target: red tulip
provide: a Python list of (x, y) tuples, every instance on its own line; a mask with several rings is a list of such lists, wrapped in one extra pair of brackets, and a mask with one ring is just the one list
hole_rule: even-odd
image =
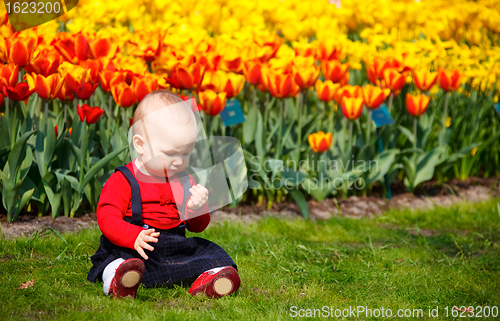
[(93, 84), (89, 82), (84, 82), (82, 81), (78, 86), (76, 90), (76, 94), (79, 99), (85, 100), (90, 98), (99, 84), (96, 83)]
[(24, 82), (20, 82), (14, 87), (8, 86), (4, 86), (2, 90), (5, 95), (11, 99), (17, 101), (24, 101), (28, 99), (37, 89), (36, 87), (30, 90), (28, 84)]
[(77, 111), (81, 121), (84, 122), (84, 120), (88, 124), (92, 124), (96, 123), (99, 118), (104, 114), (104, 110), (98, 107), (91, 107), (85, 104), (84, 103), (81, 107), (77, 106)]

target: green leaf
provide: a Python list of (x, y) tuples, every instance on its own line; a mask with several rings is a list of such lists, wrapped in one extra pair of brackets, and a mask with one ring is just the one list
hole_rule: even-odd
[(36, 160), (41, 177), (44, 177), (47, 172), (48, 167), (51, 165), (51, 161), (55, 145), (55, 135), (54, 128), (49, 128), (52, 126), (52, 122), (47, 123), (43, 123), (42, 120), (39, 120), (38, 129), (36, 136), (36, 140), (35, 151)]
[(307, 202), (304, 196), (300, 190), (294, 189), (290, 189), (289, 192), (301, 210), (303, 215), (305, 219), (309, 219), (309, 210)]
[(12, 222), (14, 222), (19, 214), (21, 210), (27, 203), (31, 198), (32, 195), (34, 191), (34, 189), (32, 189), (27, 191), (22, 195), (22, 196), (20, 200), (17, 202), (16, 203), (14, 211), (15, 214), (13, 218), (12, 217)]
[(246, 120), (243, 124), (243, 137), (245, 144), (249, 144), (254, 141), (256, 124), (258, 120), (258, 115), (256, 114), (260, 114), (260, 111), (255, 107), (253, 106), (249, 108), (248, 114)]
[(10, 165), (9, 172), (10, 170), (10, 179), (13, 180), (16, 176), (16, 172), (21, 164), (24, 160), (25, 155), (26, 151), (26, 142), (35, 131), (31, 131), (27, 132), (20, 137), (15, 143), (10, 153), (8, 158), (8, 162)]
[(414, 143), (414, 135), (411, 131), (404, 127), (400, 125), (399, 124), (398, 128), (407, 138), (411, 143)]
[(432, 179), (434, 172), (435, 167), (438, 161), (440, 156), (444, 150), (442, 147), (438, 147), (426, 153), (424, 157), (418, 163), (416, 170), (415, 178), (413, 182), (413, 187), (415, 187), (422, 182)]
[(78, 161), (80, 161), (81, 157), (81, 153), (80, 149), (76, 146), (72, 140), (67, 138), (64, 138), (65, 141), (70, 150)]
[(83, 181), (79, 182), (79, 186), (78, 191), (81, 195), (83, 189), (98, 172), (108, 163), (115, 157), (129, 147), (125, 146), (121, 148), (112, 152), (104, 157), (89, 169), (88, 171), (85, 175), (83, 179)]
[(296, 171), (288, 167), (285, 167), (283, 171), (281, 172), (281, 176), (282, 180), (284, 183), (283, 185), (290, 187), (295, 187), (299, 185), (303, 180), (307, 178), (307, 174), (300, 171)]
[[(389, 171), (389, 169), (395, 160), (395, 156), (399, 153), (399, 149), (389, 149), (391, 150), (386, 150), (380, 154), (374, 159), (377, 165), (375, 169), (370, 170), (366, 178), (365, 183), (368, 185), (379, 180), (381, 178)], [(368, 164), (371, 166), (371, 163)]]

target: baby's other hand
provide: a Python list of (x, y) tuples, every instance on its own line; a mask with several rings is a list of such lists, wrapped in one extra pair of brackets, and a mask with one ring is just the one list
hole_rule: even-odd
[(140, 233), (136, 239), (134, 245), (135, 250), (147, 261), (148, 257), (145, 253), (144, 250), (145, 249), (152, 251), (155, 249), (150, 245), (146, 242), (158, 242), (158, 241), (157, 237), (161, 234), (158, 232), (153, 232), (156, 230), (152, 229), (148, 229), (140, 232)]
[(200, 184), (193, 186), (188, 190), (191, 192), (192, 196), (189, 201), (187, 205), (188, 208), (192, 210), (197, 210), (204, 206), (207, 203), (208, 199), (208, 191), (205, 187)]

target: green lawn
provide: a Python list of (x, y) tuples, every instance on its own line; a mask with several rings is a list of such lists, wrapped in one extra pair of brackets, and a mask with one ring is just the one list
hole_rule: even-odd
[[(0, 319), (49, 319), (72, 320), (85, 319), (116, 320), (280, 320), (315, 312), (318, 319), (335, 318), (335, 314), (350, 308), (355, 313), (341, 319), (352, 320), (381, 319), (367, 316), (361, 309), (371, 309), (375, 314), (383, 308), (386, 316), (390, 308), (394, 317), (400, 309), (408, 309), (407, 316), (415, 309), (422, 309), (423, 316), (418, 319), (451, 319), (453, 306), (483, 306), (482, 317), (486, 312), (499, 314), (500, 300), (500, 251), (498, 247), (500, 236), (500, 198), (481, 203), (472, 204), (460, 203), (454, 207), (422, 211), (392, 210), (374, 219), (358, 220), (338, 217), (322, 222), (291, 221), (269, 218), (251, 225), (232, 223), (210, 226), (205, 232), (198, 234), (190, 233), (213, 241), (225, 248), (238, 265), (243, 285), (236, 294), (216, 300), (190, 296), (186, 287), (148, 289), (139, 287), (137, 299), (115, 300), (103, 295), (101, 283), (92, 284), (85, 280), (91, 264), (89, 257), (97, 250), (100, 233), (98, 229), (85, 230), (72, 234), (63, 234), (64, 241), (52, 233), (47, 236), (0, 241)], [(34, 285), (26, 289), (18, 289), (22, 283), (34, 279)], [(439, 317), (429, 317), (429, 309), (439, 308)]]

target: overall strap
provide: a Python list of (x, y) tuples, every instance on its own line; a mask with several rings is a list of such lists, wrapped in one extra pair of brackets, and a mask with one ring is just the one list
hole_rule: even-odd
[(132, 223), (136, 225), (143, 226), (142, 215), (141, 199), (140, 188), (138, 183), (136, 179), (130, 170), (126, 166), (122, 166), (115, 169), (115, 172), (118, 171), (125, 175), (130, 184), (131, 188), (131, 196), (132, 218)]
[(184, 194), (181, 211), (180, 210), (181, 216), (182, 221), (183, 220), (184, 224), (179, 226), (182, 227), (186, 227), (186, 229), (189, 225), (184, 214), (187, 208), (187, 201), (190, 196), (191, 196), (191, 192), (189, 190), (192, 186), (191, 187), (190, 179), (187, 173), (187, 172), (184, 171), (180, 173), (182, 173), (185, 175), (180, 175), (180, 178), (183, 186)]

